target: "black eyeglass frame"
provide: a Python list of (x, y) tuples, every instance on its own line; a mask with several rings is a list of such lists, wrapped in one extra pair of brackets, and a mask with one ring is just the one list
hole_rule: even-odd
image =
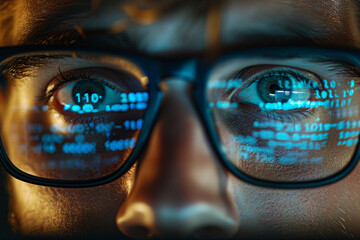
[[(160, 107), (163, 94), (159, 87), (164, 75), (180, 76), (186, 80), (194, 83), (194, 89), (191, 96), (195, 107), (214, 152), (224, 167), (241, 180), (254, 185), (270, 188), (291, 189), (310, 188), (323, 186), (336, 182), (348, 175), (356, 166), (360, 157), (360, 144), (358, 143), (355, 151), (349, 163), (340, 171), (328, 177), (316, 180), (296, 182), (289, 182), (269, 181), (256, 178), (249, 175), (234, 166), (221, 149), (221, 143), (212, 118), (210, 108), (206, 96), (206, 86), (209, 74), (213, 68), (221, 62), (240, 56), (285, 57), (293, 56), (304, 57), (308, 56), (315, 57), (326, 57), (343, 61), (348, 62), (360, 67), (360, 51), (344, 49), (331, 49), (300, 47), (279, 47), (250, 49), (225, 55), (212, 62), (191, 58), (171, 61), (162, 59), (152, 58), (131, 53), (123, 52), (117, 52), (106, 50), (90, 48), (74, 47), (40, 46), (20, 46), (16, 47), (8, 47), (0, 48), (0, 62), (3, 62), (5, 59), (19, 55), (49, 52), (82, 52), (98, 54), (102, 54), (125, 58), (135, 63), (144, 73), (149, 79), (148, 86), (149, 96), (148, 107), (146, 110), (144, 118), (144, 124), (133, 150), (129, 157), (121, 167), (110, 174), (106, 176), (94, 179), (86, 180), (60, 180), (50, 179), (34, 176), (20, 170), (12, 163), (7, 154), (3, 145), (0, 133), (0, 161), (9, 174), (22, 181), (34, 184), (53, 187), (72, 188), (80, 188), (98, 186), (114, 181), (126, 173), (133, 165), (140, 156), (147, 143), (155, 123), (157, 114)], [(184, 74), (181, 70), (187, 63), (191, 63), (193, 74)]]

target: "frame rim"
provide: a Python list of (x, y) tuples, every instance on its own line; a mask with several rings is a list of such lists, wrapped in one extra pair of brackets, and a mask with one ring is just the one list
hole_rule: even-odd
[[(360, 68), (360, 51), (345, 49), (314, 48), (310, 47), (287, 46), (285, 47), (271, 47), (243, 50), (236, 53), (226, 54), (210, 64), (202, 62), (199, 63), (195, 72), (195, 87), (191, 93), (193, 105), (204, 128), (205, 133), (216, 156), (222, 165), (239, 179), (255, 186), (279, 189), (295, 189), (319, 187), (337, 182), (347, 176), (356, 166), (359, 161), (360, 155), (360, 143), (358, 143), (350, 161), (343, 169), (329, 176), (315, 180), (296, 182), (287, 182), (263, 180), (249, 175), (234, 166), (231, 162), (220, 149), (221, 144), (216, 130), (212, 123), (210, 110), (207, 105), (206, 94), (206, 86), (208, 75), (214, 65), (229, 58), (236, 56), (245, 56), (250, 53), (255, 53), (268, 54), (277, 51), (277, 55), (283, 55), (291, 53), (299, 55), (299, 53), (310, 55), (320, 54), (338, 59), (345, 60), (355, 64)], [(8, 47), (0, 48), (1, 55), (0, 62), (17, 54), (21, 54), (34, 53), (38, 51), (88, 51), (94, 53), (104, 53), (112, 56), (125, 57), (134, 62), (149, 78), (148, 88), (149, 94), (148, 108), (146, 110), (144, 117), (144, 125), (140, 132), (139, 137), (135, 146), (129, 157), (122, 166), (110, 174), (99, 178), (84, 180), (60, 180), (44, 178), (31, 175), (21, 170), (14, 165), (9, 158), (6, 152), (0, 134), (0, 161), (8, 173), (19, 180), (30, 183), (44, 186), (70, 188), (81, 188), (99, 186), (114, 181), (123, 175), (131, 168), (143, 151), (146, 146), (156, 120), (161, 103), (162, 93), (159, 88), (159, 84), (161, 80), (161, 70), (160, 66), (166, 64), (162, 60), (150, 59), (146, 56), (141, 56), (118, 51), (114, 53), (107, 49), (86, 48), (78, 47), (38, 46), (19, 46), (17, 47)]]

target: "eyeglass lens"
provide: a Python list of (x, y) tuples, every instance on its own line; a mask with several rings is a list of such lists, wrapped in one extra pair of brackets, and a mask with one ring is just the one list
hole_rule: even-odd
[(144, 115), (146, 111), (149, 97), (149, 93), (147, 89), (148, 78), (136, 64), (125, 58), (85, 53), (51, 52), (20, 56), (16, 56), (1, 63), (3, 75), (6, 80), (6, 113), (3, 117), (2, 126), (2, 140), (8, 156), (16, 167), (29, 174), (44, 178), (64, 180), (87, 180), (102, 177), (110, 174), (121, 167), (134, 149), (144, 122)]
[(317, 56), (284, 58), (251, 56), (229, 59), (217, 65), (210, 74), (207, 86), (207, 96), (213, 119), (222, 147), (223, 152), (236, 168), (251, 176), (262, 180), (284, 182), (299, 182), (323, 179), (341, 171), (350, 161), (358, 143), (360, 122), (359, 113), (359, 81), (358, 68), (352, 64)]

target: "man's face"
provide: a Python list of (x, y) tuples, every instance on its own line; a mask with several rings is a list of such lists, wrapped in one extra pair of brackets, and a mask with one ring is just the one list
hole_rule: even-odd
[[(339, 182), (324, 187), (298, 190), (284, 190), (267, 188), (251, 185), (236, 178), (221, 165), (211, 146), (189, 96), (189, 84), (170, 75), (163, 84), (164, 98), (148, 144), (134, 166), (122, 177), (111, 183), (97, 187), (78, 189), (50, 188), (26, 183), (13, 178), (9, 178), (10, 198), (10, 220), (16, 230), (24, 234), (73, 236), (87, 234), (126, 235), (132, 237), (163, 236), (215, 236), (255, 238), (278, 237), (297, 238), (360, 237), (360, 195), (357, 191), (360, 181), (360, 166)], [(120, 48), (130, 48), (144, 54), (168, 56), (185, 55), (189, 56), (201, 54), (215, 44), (221, 44), (220, 49), (284, 45), (315, 44), (332, 47), (359, 47), (358, 7), (354, 1), (330, 0), (306, 1), (265, 0), (253, 1), (224, 1), (216, 8), (209, 8), (205, 1), (189, 1), (177, 3), (147, 2), (144, 6), (153, 11), (141, 9), (144, 3), (115, 1), (96, 1), (81, 3), (47, 0), (38, 1), (28, 0), (7, 3), (13, 8), (9, 20), (13, 26), (6, 35), (2, 36), (2, 45), (49, 44), (68, 44), (76, 43), (93, 46), (111, 44)], [(215, 30), (217, 21), (207, 17), (215, 9), (221, 9), (221, 24), (217, 35)], [(125, 28), (123, 35), (107, 40), (101, 38), (107, 30), (115, 31)], [(130, 16), (136, 24), (117, 26), (116, 21)], [(60, 36), (73, 36), (64, 32), (75, 30), (81, 36), (73, 40)], [(18, 94), (22, 94), (29, 85), (22, 85)], [(170, 6), (163, 15), (161, 9), (166, 5)], [(95, 40), (85, 42), (83, 38)]]

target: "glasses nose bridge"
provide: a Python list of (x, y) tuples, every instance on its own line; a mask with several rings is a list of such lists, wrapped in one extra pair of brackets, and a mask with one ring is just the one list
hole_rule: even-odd
[(199, 60), (194, 58), (190, 59), (174, 60), (163, 60), (160, 62), (161, 66), (161, 78), (160, 82), (165, 81), (162, 79), (170, 79), (173, 77), (175, 77), (184, 81), (192, 83), (196, 81), (196, 77), (199, 64)]

